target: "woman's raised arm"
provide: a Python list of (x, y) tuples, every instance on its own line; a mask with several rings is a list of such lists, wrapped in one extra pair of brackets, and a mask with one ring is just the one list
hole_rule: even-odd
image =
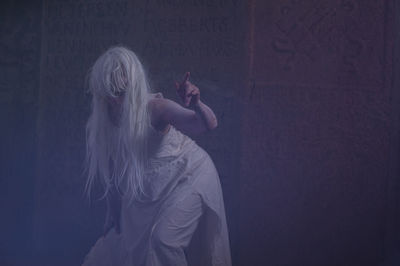
[(150, 101), (152, 112), (155, 112), (158, 119), (165, 124), (170, 124), (179, 130), (186, 134), (191, 135), (197, 135), (209, 130), (211, 130), (217, 127), (217, 120), (213, 111), (205, 104), (199, 100), (196, 104), (193, 105), (193, 109), (186, 108), (171, 100), (164, 98), (157, 98)]

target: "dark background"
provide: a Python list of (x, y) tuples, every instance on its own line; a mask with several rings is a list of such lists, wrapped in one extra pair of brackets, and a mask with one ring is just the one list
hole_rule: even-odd
[(220, 174), (224, 194), (234, 265), (304, 266), (359, 266), (400, 265), (399, 158), (400, 117), (399, 64), (400, 3), (394, 0), (157, 0), (43, 0), (15, 1), (5, 0), (0, 5), (0, 91), (2, 127), (0, 132), (1, 146), (0, 211), (0, 265), (80, 265), (84, 256), (101, 233), (104, 214), (103, 202), (94, 201), (91, 207), (82, 194), (85, 180), (82, 172), (85, 143), (84, 126), (89, 113), (90, 96), (85, 93), (84, 77), (89, 67), (99, 55), (112, 45), (123, 44), (135, 51), (143, 61), (154, 89), (175, 100), (173, 81), (181, 78), (185, 71), (191, 71), (193, 81), (201, 90), (202, 100), (213, 108), (219, 120), (219, 128), (195, 139), (212, 157)]

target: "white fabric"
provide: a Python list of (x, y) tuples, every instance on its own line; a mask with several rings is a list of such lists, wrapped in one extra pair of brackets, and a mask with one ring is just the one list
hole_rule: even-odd
[(231, 258), (223, 198), (218, 173), (209, 155), (191, 139), (172, 126), (165, 135), (153, 130), (152, 153), (147, 170), (148, 178), (145, 188), (149, 197), (142, 202), (127, 203), (126, 199), (122, 200), (121, 222), (121, 232), (118, 236), (113, 228), (105, 237), (101, 237), (91, 249), (84, 262), (83, 266), (114, 266), (199, 265), (231, 265)]

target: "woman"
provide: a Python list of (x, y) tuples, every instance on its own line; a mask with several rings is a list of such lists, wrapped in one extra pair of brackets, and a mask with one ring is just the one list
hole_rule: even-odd
[(218, 174), (214, 165), (208, 154), (187, 135), (197, 135), (217, 127), (217, 120), (212, 110), (200, 100), (200, 90), (189, 81), (190, 74), (186, 73), (182, 82), (176, 84), (177, 93), (182, 101), (183, 106), (163, 97), (161, 93), (151, 93), (143, 67), (134, 53), (125, 47), (112, 47), (97, 59), (90, 72), (89, 79), (89, 89), (93, 96), (92, 113), (87, 124), (87, 152), (86, 163), (88, 175), (87, 190), (89, 194), (93, 184), (97, 179), (103, 186), (108, 208), (104, 236), (99, 239), (85, 258), (83, 265), (87, 266), (116, 265), (231, 265), (229, 242), (223, 199)]

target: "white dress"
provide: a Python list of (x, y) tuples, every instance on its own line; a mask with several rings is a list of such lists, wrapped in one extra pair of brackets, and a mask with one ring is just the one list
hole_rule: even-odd
[(98, 240), (84, 259), (83, 266), (140, 266), (171, 265), (175, 266), (186, 265), (231, 265), (231, 258), (227, 226), (222, 191), (217, 171), (209, 155), (190, 138), (171, 125), (167, 133), (163, 134), (155, 130), (152, 131), (153, 141), (152, 149), (153, 153), (150, 160), (150, 166), (147, 170), (148, 180), (145, 187), (147, 194), (151, 196), (144, 202), (134, 202), (129, 205), (127, 200), (122, 199), (121, 220), (121, 233), (117, 234), (113, 228), (108, 234)]

